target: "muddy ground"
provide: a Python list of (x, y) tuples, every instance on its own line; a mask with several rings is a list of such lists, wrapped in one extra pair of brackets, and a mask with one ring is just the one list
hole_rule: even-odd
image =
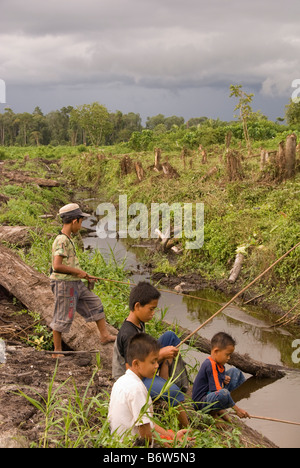
[[(38, 393), (47, 399), (48, 385), (54, 374), (57, 360), (44, 351), (39, 351), (27, 344), (28, 337), (33, 333), (33, 326), (34, 320), (26, 314), (19, 314), (23, 306), (14, 303), (0, 286), (0, 336), (5, 342), (5, 362), (0, 365), (0, 448), (30, 447), (31, 445), (38, 444), (43, 432), (44, 423), (42, 414), (24, 397), (20, 394), (19, 390), (36, 399)], [(94, 371), (95, 363), (89, 354), (79, 353), (71, 356), (66, 356), (59, 361), (54, 388), (56, 388), (72, 376), (72, 381), (74, 381), (77, 389), (83, 393)], [(113, 384), (110, 373), (104, 370), (99, 370), (89, 392), (95, 396), (102, 388), (109, 392)], [(73, 384), (70, 380), (70, 385), (74, 388)]]
[[(21, 314), (22, 305), (15, 302), (4, 289), (0, 289), (0, 338), (6, 342), (5, 362), (0, 365), (0, 448), (28, 448), (32, 446), (38, 446), (43, 434), (44, 422), (43, 415), (25, 398), (20, 394), (19, 389), (33, 398), (37, 398), (37, 392), (46, 398), (49, 384), (55, 371), (56, 361), (52, 356), (44, 351), (39, 351), (27, 344), (28, 338), (33, 331), (33, 319), (26, 314)], [(74, 381), (79, 392), (84, 392), (91, 378), (95, 367), (95, 363), (91, 356), (85, 353), (71, 355), (59, 360), (55, 382), (55, 389), (72, 375), (71, 387)], [(242, 429), (242, 442), (245, 447), (261, 446), (273, 448), (277, 446), (258, 433), (239, 421)], [(98, 395), (103, 390), (110, 392), (113, 382), (110, 371), (102, 369), (97, 372), (90, 390), (91, 395)]]

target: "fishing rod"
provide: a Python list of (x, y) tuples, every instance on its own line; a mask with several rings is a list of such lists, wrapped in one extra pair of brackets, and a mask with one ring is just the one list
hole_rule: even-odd
[(298, 422), (291, 421), (278, 419), (267, 417), (253, 415), (249, 415), (249, 417), (255, 419), (271, 421), (276, 422), (288, 424), (300, 426), (300, 423)]
[[(293, 251), (300, 246), (300, 242), (290, 249), (259, 275), (252, 281), (234, 296), (224, 305), (215, 313), (204, 322), (178, 344), (177, 347), (178, 348), (187, 341), (195, 334), (212, 320), (231, 304), (242, 294), (253, 285), (260, 279)], [(164, 289), (158, 289), (159, 291), (178, 295), (196, 299), (219, 304), (218, 302), (196, 296), (192, 296), (188, 294), (181, 293)], [(91, 280), (102, 281), (106, 281), (116, 283), (124, 284), (130, 286), (136, 286), (135, 283), (126, 282), (118, 280), (114, 280), (95, 276), (91, 276)]]
[(273, 268), (282, 260), (298, 247), (300, 246), (300, 242), (297, 244), (289, 250), (277, 260), (263, 272), (259, 275), (252, 281), (240, 291), (229, 301), (223, 306), (214, 314), (203, 323), (177, 345), (178, 348), (188, 340), (202, 328), (208, 323), (212, 320), (218, 315), (233, 302), (243, 293), (248, 289), (260, 279), (268, 272)]
[[(192, 299), (196, 299), (216, 304), (221, 305), (220, 302), (215, 301), (210, 299), (200, 297), (191, 295), (190, 294), (180, 293), (176, 291), (172, 291), (167, 289), (156, 288), (158, 291), (166, 293), (173, 294), (180, 296), (187, 297)], [(95, 280), (98, 281), (104, 281), (122, 284), (134, 287), (138, 285), (137, 284), (118, 280), (109, 279), (100, 277), (96, 277), (91, 275), (91, 281)]]

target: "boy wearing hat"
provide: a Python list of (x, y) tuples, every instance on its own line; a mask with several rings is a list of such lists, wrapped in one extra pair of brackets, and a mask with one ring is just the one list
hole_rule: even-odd
[[(81, 228), (83, 218), (91, 216), (82, 212), (78, 204), (72, 203), (63, 207), (58, 211), (63, 223), (63, 226), (61, 231), (54, 241), (52, 247), (52, 271), (50, 277), (50, 285), (55, 298), (55, 305), (53, 318), (50, 326), (53, 331), (54, 351), (58, 352), (62, 350), (62, 333), (66, 333), (70, 330), (76, 310), (88, 322), (94, 321), (97, 325), (100, 335), (102, 345), (115, 341), (116, 336), (110, 335), (106, 327), (105, 317), (102, 303), (99, 297), (87, 288), (81, 280), (86, 279), (91, 282), (95, 277), (91, 276), (80, 268), (74, 244), (71, 237), (79, 232)], [(53, 354), (55, 358), (61, 355)]]

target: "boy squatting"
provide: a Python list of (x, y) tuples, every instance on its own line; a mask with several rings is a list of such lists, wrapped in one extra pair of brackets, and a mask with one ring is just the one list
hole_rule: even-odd
[(226, 372), (225, 365), (229, 360), (231, 355), (234, 351), (235, 347), (235, 340), (229, 335), (223, 332), (219, 332), (212, 337), (211, 344), (211, 355), (203, 362), (193, 385), (192, 398), (196, 411), (207, 408), (213, 416), (221, 415), (226, 420), (230, 420), (225, 410), (232, 408), (236, 413), (238, 417), (243, 418), (250, 417), (246, 411), (238, 407), (233, 400), (230, 393), (241, 385), (245, 380), (243, 373), (238, 369), (233, 367)]

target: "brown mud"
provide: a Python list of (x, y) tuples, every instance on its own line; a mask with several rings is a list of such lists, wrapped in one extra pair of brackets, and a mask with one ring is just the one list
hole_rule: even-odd
[[(4, 289), (0, 287), (0, 336), (5, 342), (5, 362), (0, 365), (0, 448), (27, 448), (34, 444), (38, 445), (43, 433), (44, 425), (43, 414), (24, 397), (19, 393), (19, 389), (33, 398), (37, 398), (37, 392), (47, 399), (48, 386), (55, 372), (56, 361), (58, 365), (55, 377), (54, 390), (60, 385), (72, 377), (69, 385), (74, 388), (74, 382), (78, 391), (83, 394), (94, 372), (95, 364), (91, 355), (86, 353), (80, 353), (57, 360), (44, 351), (40, 351), (28, 345), (28, 341), (34, 330), (34, 319), (27, 314), (22, 313), (22, 305), (14, 302)], [(113, 384), (110, 370), (100, 369), (97, 373), (89, 391), (91, 395), (97, 395), (101, 389), (110, 390)], [(107, 348), (107, 353), (113, 353), (110, 344)]]

